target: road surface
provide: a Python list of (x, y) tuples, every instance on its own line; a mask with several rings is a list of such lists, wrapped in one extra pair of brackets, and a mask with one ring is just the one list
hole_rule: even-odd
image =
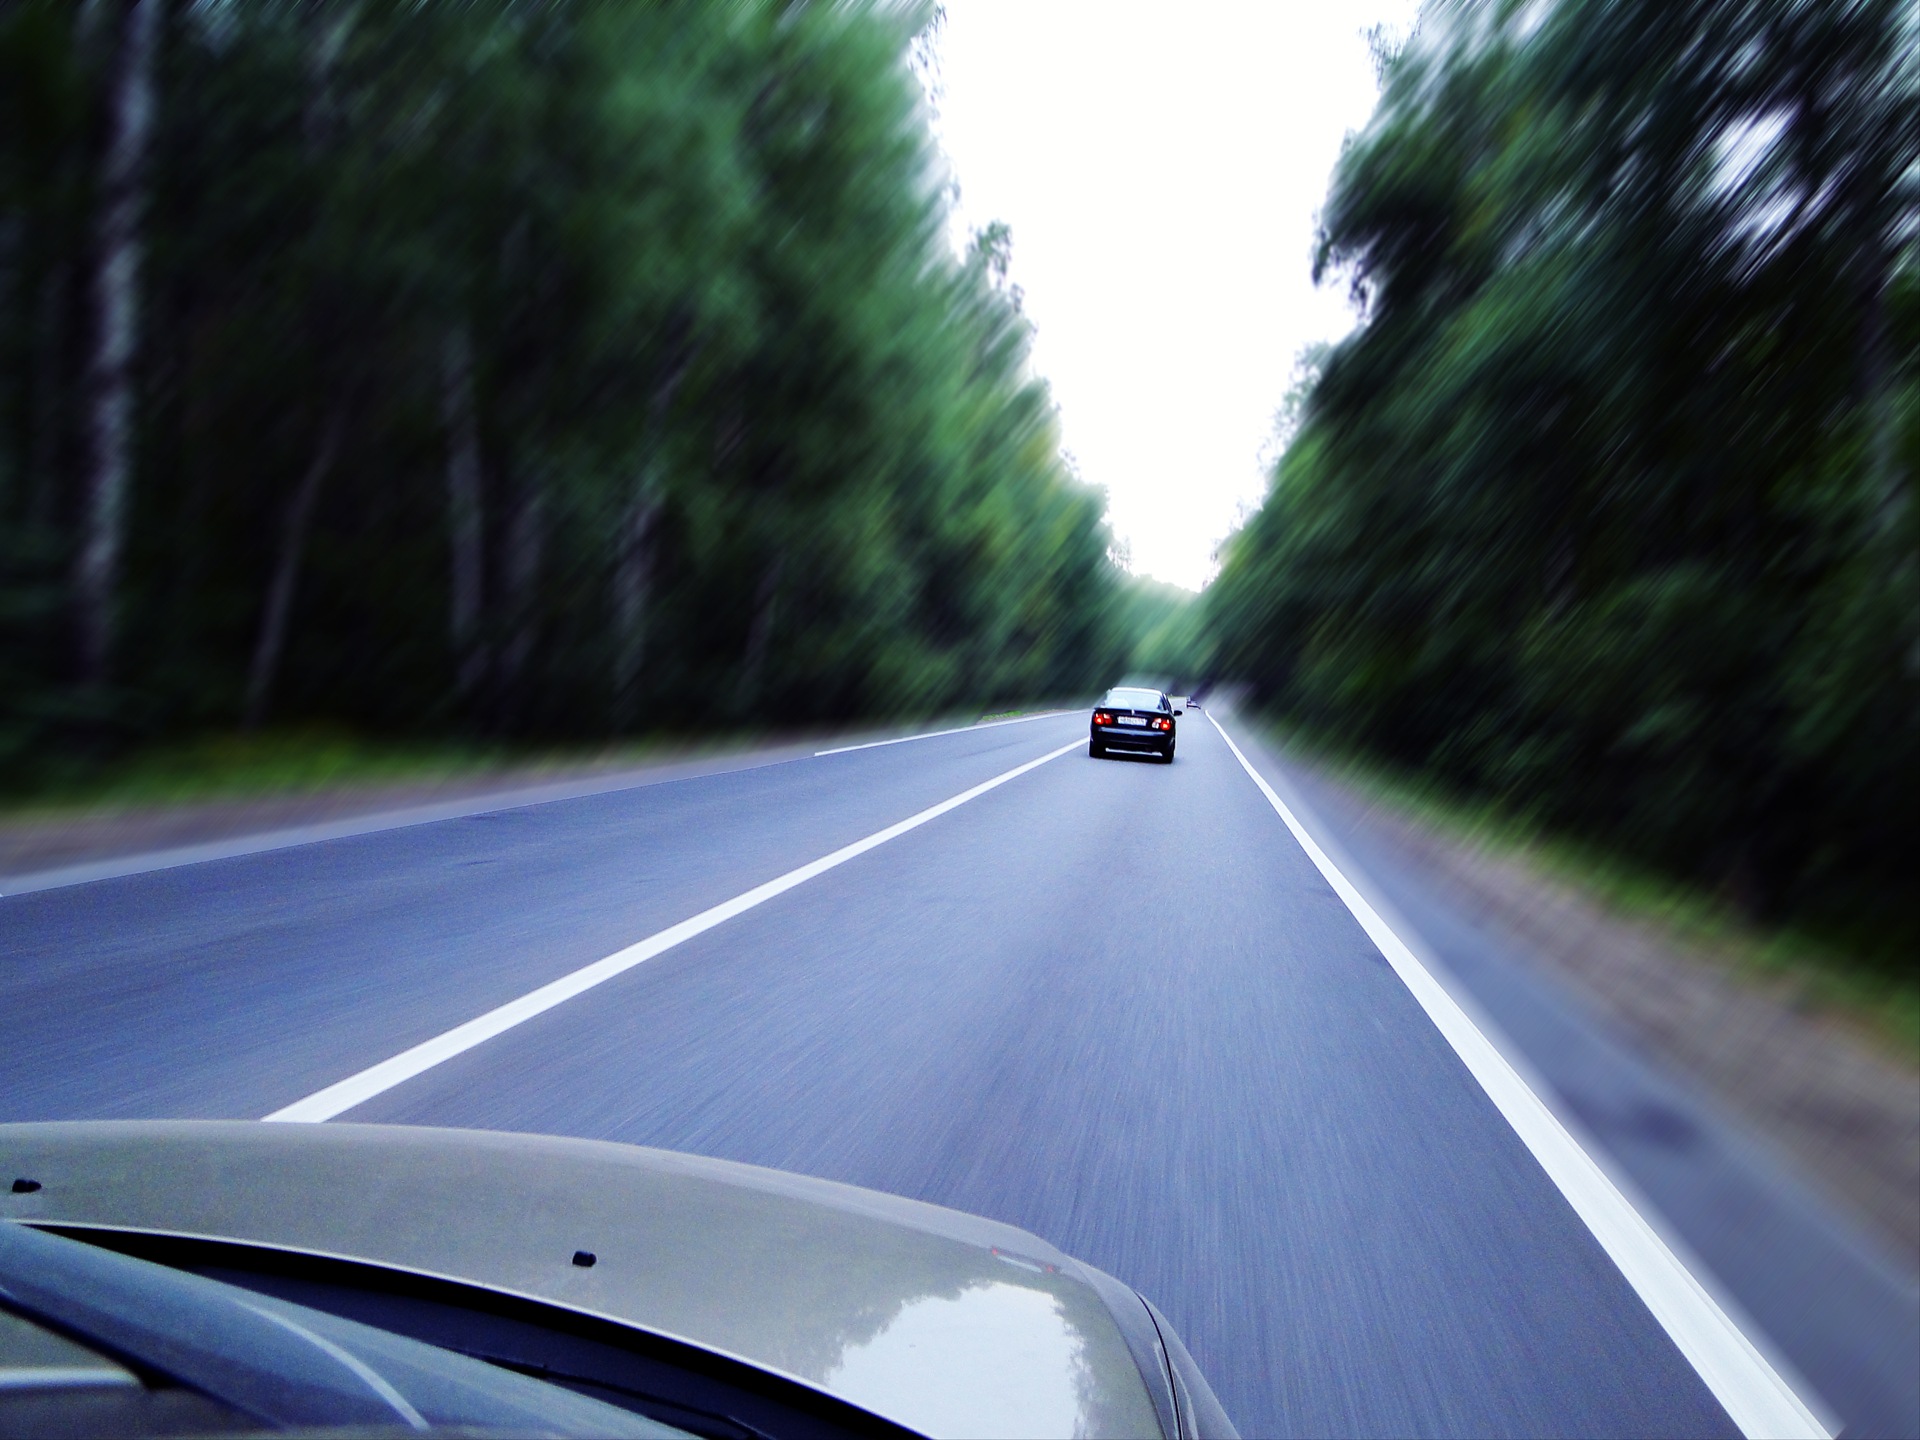
[[(1083, 715), (1039, 719), (405, 826), (0, 898), (0, 1120), (276, 1114), (535, 1131), (661, 1146), (804, 1172), (945, 1204), (1021, 1225), (1136, 1286), (1171, 1316), (1244, 1434), (1733, 1435), (1740, 1427), (1648, 1294), (1490, 1090), (1208, 719), (1188, 714), (1176, 765), (1087, 757)], [(525, 998), (614, 956), (558, 1003)], [(488, 1039), (459, 1029), (491, 1012)]]

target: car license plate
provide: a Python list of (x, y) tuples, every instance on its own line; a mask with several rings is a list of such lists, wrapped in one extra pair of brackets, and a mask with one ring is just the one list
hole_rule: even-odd
[(1117, 723), (1123, 726), (1145, 727), (1147, 722), (1144, 718), (1123, 716), (1117, 718)]

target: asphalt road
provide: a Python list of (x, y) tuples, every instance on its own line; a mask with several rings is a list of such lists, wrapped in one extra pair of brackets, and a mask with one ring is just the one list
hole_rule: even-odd
[[(1245, 1434), (1731, 1435), (1733, 1423), (1207, 722), (1187, 716), (1175, 766), (1065, 753), (355, 1107), (350, 1119), (540, 1131), (654, 1145), (786, 1168), (947, 1204), (1023, 1226), (1133, 1284), (1168, 1312)], [(657, 783), (0, 899), (0, 1119), (264, 1115), (1085, 734), (1078, 715)]]

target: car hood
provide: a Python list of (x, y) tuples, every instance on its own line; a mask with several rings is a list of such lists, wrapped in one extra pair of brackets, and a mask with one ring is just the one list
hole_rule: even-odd
[(1160, 1434), (1164, 1423), (1107, 1301), (1119, 1287), (1026, 1231), (940, 1207), (759, 1167), (619, 1144), (502, 1133), (350, 1124), (293, 1125), (214, 1121), (0, 1124), (0, 1164), (39, 1189), (0, 1195), (0, 1216), (15, 1220), (160, 1232), (348, 1258), (481, 1285), (613, 1318), (778, 1370), (930, 1436)]

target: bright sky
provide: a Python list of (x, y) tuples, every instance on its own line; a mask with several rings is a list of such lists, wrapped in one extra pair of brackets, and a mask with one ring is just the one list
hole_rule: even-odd
[(973, 229), (999, 218), (1013, 230), (1012, 273), (1037, 332), (1033, 357), (1060, 407), (1066, 444), (1085, 479), (1108, 490), (1112, 523), (1137, 572), (1196, 589), (1212, 575), (1212, 548), (1264, 491), (1259, 459), (1301, 347), (1344, 335), (1354, 322), (1338, 285), (1316, 291), (1309, 278), (1314, 224), (1345, 134), (1364, 125), (1378, 94), (1363, 29), (1380, 21), (1404, 35), (1418, 10), (1413, 0), (1199, 0), (1177, 5), (1093, 0), (946, 0), (940, 133), (961, 188), (962, 221)]

